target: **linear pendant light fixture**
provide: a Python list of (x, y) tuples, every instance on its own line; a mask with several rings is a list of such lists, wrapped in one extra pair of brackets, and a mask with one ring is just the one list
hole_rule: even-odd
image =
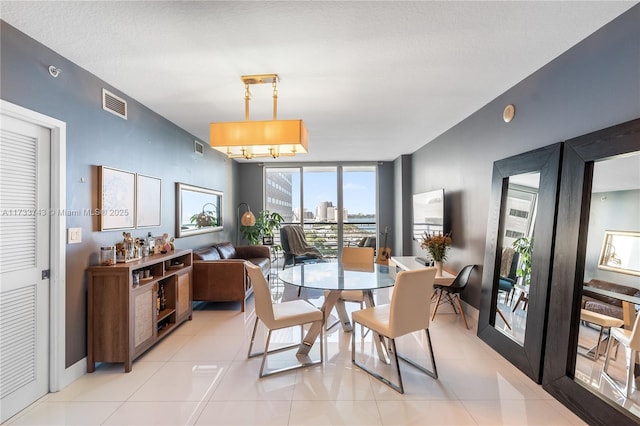
[[(268, 157), (277, 158), (281, 156), (293, 156), (298, 153), (308, 153), (308, 137), (307, 130), (302, 120), (277, 120), (277, 83), (280, 77), (276, 74), (261, 74), (240, 76), (245, 86), (245, 121), (213, 123), (210, 124), (210, 146), (214, 149), (227, 154), (229, 158), (238, 158), (251, 159), (255, 157)], [(250, 84), (271, 83), (273, 88), (273, 119), (262, 121), (249, 121)]]

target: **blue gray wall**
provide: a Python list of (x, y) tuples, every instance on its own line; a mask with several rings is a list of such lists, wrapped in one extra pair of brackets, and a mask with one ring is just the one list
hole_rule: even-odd
[(593, 193), (590, 210), (584, 281), (587, 282), (593, 278), (630, 286), (640, 288), (640, 277), (597, 268), (602, 247), (605, 231), (640, 231), (640, 190), (625, 190), (619, 191)]
[[(453, 246), (448, 262), (455, 270), (472, 263), (482, 265), (484, 257), (492, 167), (494, 161), (640, 117), (640, 6), (636, 6), (545, 66), (413, 154), (412, 173), (413, 194), (439, 188), (445, 188), (453, 238)], [(462, 297), (474, 307), (480, 307), (481, 271), (473, 275)], [(502, 119), (502, 111), (507, 104), (514, 104), (516, 109), (515, 120), (507, 124)], [(414, 254), (420, 252), (418, 246), (414, 244)], [(410, 200), (404, 200), (405, 207), (410, 205)]]
[[(98, 202), (97, 166), (103, 165), (162, 178), (162, 226), (132, 231), (134, 237), (146, 236), (149, 231), (154, 235), (175, 234), (175, 181), (224, 191), (224, 214), (227, 224), (224, 231), (178, 239), (175, 244), (179, 248), (196, 248), (212, 242), (229, 239), (234, 230), (234, 162), (205, 146), (205, 156), (194, 153), (194, 136), (188, 133), (93, 75), (0, 20), (1, 30), (1, 90), (2, 99), (67, 123), (66, 182), (67, 211), (97, 208)], [(66, 226), (82, 228), (82, 244), (66, 245), (66, 365), (70, 366), (86, 356), (86, 297), (87, 281), (85, 271), (88, 266), (98, 264), (99, 246), (114, 244), (122, 239), (122, 231), (100, 232), (97, 216), (68, 216)], [(128, 121), (102, 110), (101, 105), (102, 87), (128, 101)], [(47, 69), (50, 64), (62, 69), (62, 73), (55, 79), (50, 76)]]

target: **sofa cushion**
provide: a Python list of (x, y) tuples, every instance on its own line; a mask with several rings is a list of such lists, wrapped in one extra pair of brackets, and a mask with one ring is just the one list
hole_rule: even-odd
[(267, 277), (269, 276), (271, 266), (270, 259), (266, 258), (251, 258), (249, 259), (245, 259), (247, 260), (253, 264), (261, 268), (262, 273)]
[(234, 246), (231, 242), (222, 242), (224, 243), (220, 243), (215, 246), (217, 249), (222, 259), (232, 259), (237, 258), (236, 250)]
[(211, 246), (209, 247), (205, 247), (194, 251), (193, 256), (194, 260), (220, 260), (221, 258), (219, 253), (215, 246)]

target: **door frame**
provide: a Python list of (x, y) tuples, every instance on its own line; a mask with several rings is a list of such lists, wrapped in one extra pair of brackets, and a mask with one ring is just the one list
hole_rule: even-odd
[[(66, 249), (65, 245), (66, 219), (65, 214), (51, 214), (50, 219), (50, 248), (49, 343), (49, 392), (56, 392), (76, 378), (65, 376), (66, 371), (65, 346), (66, 341), (65, 322), (66, 266)], [(64, 212), (66, 207), (66, 123), (59, 120), (0, 99), (0, 112), (4, 115), (50, 129), (51, 135), (50, 168), (50, 187), (51, 206), (52, 212)]]

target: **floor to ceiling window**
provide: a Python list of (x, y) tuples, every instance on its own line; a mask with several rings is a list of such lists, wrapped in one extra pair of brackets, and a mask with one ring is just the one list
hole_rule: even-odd
[[(367, 244), (375, 247), (377, 230), (376, 209), (376, 165), (352, 166), (337, 166), (326, 166), (265, 167), (265, 209), (280, 213), (284, 218), (286, 224), (294, 223), (303, 225), (308, 242), (319, 248), (326, 257), (337, 257), (340, 253), (340, 247), (347, 245)], [(275, 243), (279, 243), (278, 235)]]

